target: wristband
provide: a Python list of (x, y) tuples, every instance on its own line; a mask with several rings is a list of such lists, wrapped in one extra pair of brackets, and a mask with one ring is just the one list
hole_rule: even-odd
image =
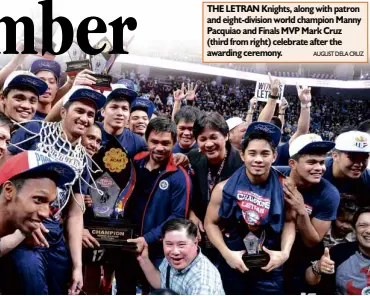
[(313, 273), (317, 276), (321, 276), (321, 272), (319, 270), (318, 266), (318, 262), (317, 260), (310, 263), (312, 263), (312, 269)]
[(269, 97), (269, 98), (273, 99), (277, 99), (280, 97), (278, 96), (274, 96), (270, 94)]
[(311, 106), (311, 102), (310, 102), (306, 104), (301, 103), (301, 108), (310, 108)]

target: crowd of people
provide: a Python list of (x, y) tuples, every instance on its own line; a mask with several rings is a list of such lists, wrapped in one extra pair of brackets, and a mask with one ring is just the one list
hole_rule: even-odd
[(116, 283), (116, 294), (135, 295), (139, 285), (142, 294), (231, 295), (262, 294), (367, 294), (370, 259), (370, 204), (366, 194), (370, 187), (368, 165), (370, 149), (370, 125), (365, 101), (360, 107), (351, 100), (338, 101), (312, 97), (310, 88), (297, 86), (295, 93), (287, 94), (281, 104), (277, 104), (281, 81), (269, 75), (270, 94), (266, 103), (260, 103), (254, 95), (254, 84), (237, 86), (173, 76), (166, 83), (129, 71), (113, 82), (109, 90), (101, 87), (95, 73), (85, 68), (76, 74), (62, 73), (60, 64), (52, 60), (36, 59), (28, 71), (15, 70), (26, 56), (17, 56), (0, 71), (1, 94), (0, 99), (0, 263), (2, 272), (0, 287), (2, 294), (111, 294), (113, 277)]

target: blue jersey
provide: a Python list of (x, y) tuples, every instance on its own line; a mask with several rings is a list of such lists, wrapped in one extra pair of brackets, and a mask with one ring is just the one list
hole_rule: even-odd
[(281, 184), (281, 176), (275, 170), (271, 170), (268, 178), (266, 182), (262, 184), (252, 184), (249, 180), (246, 174), (246, 169), (243, 165), (229, 178), (223, 189), (223, 196), (219, 211), (219, 215), (225, 222), (227, 226), (226, 229), (225, 242), (231, 250), (244, 250), (243, 238), (251, 231), (255, 232), (255, 235), (261, 237), (263, 230), (266, 234), (264, 245), (268, 248), (274, 250), (280, 250), (280, 238), (285, 220), (284, 209), (284, 196)]
[(353, 204), (353, 207), (364, 206), (370, 206), (370, 198), (367, 196), (370, 191), (370, 173), (369, 169), (365, 169), (365, 170), (358, 179), (338, 178), (333, 177), (333, 159), (329, 157), (326, 161), (326, 171), (323, 177), (336, 187), (340, 194), (341, 199), (346, 198), (348, 202)]
[(287, 166), (290, 157), (289, 152), (289, 141), (287, 141), (287, 142), (277, 147), (277, 157), (274, 163), (272, 164), (275, 166)]
[[(336, 219), (337, 209), (339, 205), (340, 197), (338, 190), (328, 181), (322, 178), (318, 184), (314, 184), (306, 189), (299, 189), (299, 191), (302, 195), (304, 199), (306, 209), (308, 214), (311, 218), (315, 218), (326, 221), (331, 221)], [(285, 176), (289, 176), (291, 171), (290, 167), (274, 167), (279, 171)]]
[[(121, 134), (117, 135), (114, 136), (119, 142), (123, 148), (125, 148), (130, 158), (133, 159), (134, 156), (140, 152), (148, 150), (147, 149), (147, 145), (143, 138), (136, 134), (130, 131), (129, 129), (125, 128)], [(110, 137), (114, 137), (112, 135), (106, 132), (103, 127), (103, 123), (98, 122), (97, 125), (101, 128), (102, 134), (102, 146), (103, 146), (109, 141)]]

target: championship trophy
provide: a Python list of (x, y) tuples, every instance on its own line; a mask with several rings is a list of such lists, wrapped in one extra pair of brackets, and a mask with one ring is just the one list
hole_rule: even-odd
[(261, 237), (259, 239), (251, 230), (243, 240), (245, 246), (247, 251), (242, 257), (243, 260), (245, 264), (248, 268), (263, 267), (267, 265), (270, 259), (269, 255), (262, 250), (263, 243), (265, 239), (265, 231), (262, 231)]
[(94, 56), (90, 56), (92, 69), (96, 74), (92, 74), (97, 80), (95, 84), (90, 87), (97, 89), (101, 91), (107, 91), (111, 90), (112, 76), (108, 75), (109, 71), (113, 65), (118, 56), (117, 54), (111, 54), (108, 52), (112, 50), (112, 43), (105, 37), (99, 41), (93, 48), (100, 48), (105, 45), (104, 51)]
[(136, 176), (134, 166), (132, 162), (129, 158), (125, 149), (123, 148), (115, 137), (111, 137), (106, 146), (100, 150), (93, 156), (93, 160), (101, 168), (100, 172), (92, 174), (92, 178), (95, 180), (97, 187), (101, 192), (92, 188), (89, 189), (91, 197), (93, 201), (92, 209), (93, 215), (85, 224), (85, 228), (87, 228), (92, 236), (97, 240), (102, 247), (107, 248), (121, 247), (122, 248), (136, 248), (136, 243), (127, 243), (127, 239), (138, 237), (135, 232), (136, 227), (125, 215), (125, 210), (136, 182)]
[(91, 64), (89, 59), (86, 59), (86, 53), (84, 53), (78, 45), (76, 35), (77, 31), (75, 29), (75, 35), (74, 40), (69, 50), (68, 51), (69, 56), (71, 60), (70, 62), (66, 62), (67, 66), (66, 72), (69, 77), (74, 77), (81, 71), (85, 69), (91, 69)]

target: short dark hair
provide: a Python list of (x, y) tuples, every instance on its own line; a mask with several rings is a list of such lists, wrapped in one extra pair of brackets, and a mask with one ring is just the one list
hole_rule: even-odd
[(357, 130), (362, 132), (369, 133), (370, 133), (370, 120), (366, 120), (362, 122), (361, 122), (358, 127)]
[(272, 124), (276, 126), (280, 129), (282, 128), (282, 123), (279, 117), (273, 116), (270, 122)]
[(176, 142), (177, 132), (175, 123), (168, 118), (164, 116), (160, 116), (150, 120), (150, 121), (145, 132), (145, 139), (148, 141), (150, 133), (154, 131), (157, 133), (170, 132), (174, 143)]
[(174, 118), (176, 125), (182, 120), (186, 122), (195, 122), (200, 116), (200, 111), (198, 108), (191, 106), (186, 106), (182, 108), (176, 113)]
[(5, 88), (2, 93), (4, 97), (8, 97), (7, 96), (11, 90), (27, 91), (31, 91), (32, 92), (38, 97), (39, 97), (39, 95), (38, 91), (34, 88), (30, 86), (24, 85), (13, 85), (13, 86)]
[(268, 134), (259, 132), (253, 132), (249, 134), (242, 140), (241, 146), (243, 154), (251, 141), (256, 140), (263, 140), (267, 141), (273, 152), (277, 151), (274, 143), (271, 138)]
[(162, 230), (162, 236), (164, 237), (167, 232), (174, 231), (180, 231), (185, 228), (187, 236), (192, 238), (195, 239), (197, 238), (198, 230), (197, 226), (190, 220), (182, 218), (175, 218), (168, 221), (163, 225)]
[(12, 122), (9, 117), (7, 117), (4, 113), (0, 112), (0, 123), (1, 125), (5, 125), (9, 127), (10, 131), (12, 131), (14, 126)]
[(122, 95), (110, 96), (108, 95), (104, 106), (103, 107), (104, 110), (108, 104), (113, 101), (119, 102), (123, 101), (127, 101), (129, 104), (130, 107), (131, 105), (132, 99), (126, 96)]
[[(47, 171), (39, 171), (35, 172), (28, 172), (22, 173), (8, 180), (12, 182), (16, 188), (17, 190), (21, 190), (25, 183), (28, 179), (39, 179), (46, 178), (50, 179), (56, 183), (56, 180), (60, 179), (59, 178), (59, 176), (57, 172), (51, 171), (45, 172)], [(0, 186), (0, 195), (2, 192), (3, 186)]]
[(297, 153), (289, 158), (292, 159), (298, 162), (301, 157), (308, 155), (313, 155), (322, 156), (320, 155), (326, 156), (327, 154), (328, 153), (324, 152), (320, 149), (314, 149), (314, 148), (309, 151), (307, 151), (303, 153)]
[(218, 131), (225, 137), (227, 137), (229, 130), (228, 126), (225, 120), (222, 115), (221, 115), (217, 112), (210, 112), (208, 115), (203, 113), (194, 123), (193, 130), (193, 134), (196, 139), (197, 139), (200, 134), (202, 133), (205, 128), (211, 128)]
[(370, 207), (360, 207), (356, 212), (354, 215), (352, 223), (353, 228), (355, 229), (355, 226), (358, 220), (360, 215), (364, 213), (370, 213)]

